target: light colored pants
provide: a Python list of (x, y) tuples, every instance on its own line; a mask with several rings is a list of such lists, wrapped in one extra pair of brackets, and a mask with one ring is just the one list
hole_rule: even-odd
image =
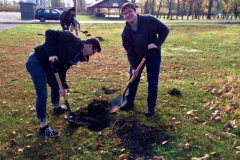
[(77, 30), (78, 26), (79, 28), (78, 23), (75, 28), (71, 23), (70, 28), (71, 33), (74, 29), (75, 30), (75, 34), (78, 38), (78, 28)]

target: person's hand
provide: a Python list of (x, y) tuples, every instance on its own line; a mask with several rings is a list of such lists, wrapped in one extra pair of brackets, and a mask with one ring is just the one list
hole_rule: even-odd
[(132, 73), (136, 78), (138, 74), (138, 73), (134, 68), (132, 71)]
[(59, 92), (62, 97), (65, 97), (67, 94), (67, 90), (65, 89), (60, 89)]
[(149, 45), (148, 43), (148, 50), (155, 48), (157, 48), (157, 47), (154, 43), (150, 43)]
[(55, 63), (53, 62), (58, 61), (58, 57), (56, 56), (50, 56), (49, 59), (50, 62)]

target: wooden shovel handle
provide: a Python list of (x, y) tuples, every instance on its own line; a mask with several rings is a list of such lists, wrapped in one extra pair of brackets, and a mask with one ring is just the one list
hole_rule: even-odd
[(146, 60), (146, 58), (144, 57), (138, 66), (130, 80), (129, 79), (129, 83), (133, 83), (131, 82), (136, 78), (136, 74), (135, 73), (138, 73), (141, 68), (145, 62)]

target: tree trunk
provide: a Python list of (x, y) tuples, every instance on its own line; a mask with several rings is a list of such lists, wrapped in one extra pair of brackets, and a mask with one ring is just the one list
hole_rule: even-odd
[(209, 0), (208, 10), (207, 19), (211, 19), (211, 11), (213, 3), (213, 0)]
[(168, 20), (169, 18), (170, 17), (172, 13), (172, 8), (171, 10), (172, 6), (171, 8), (172, 4), (172, 0), (167, 1), (169, 2), (169, 8), (167, 9), (169, 9), (167, 17)]
[(188, 14), (188, 16), (191, 16), (192, 15), (192, 11), (193, 5), (194, 0), (190, 0)]
[(180, 13), (180, 0), (177, 0), (177, 11), (176, 18), (178, 21), (178, 17)]
[[(158, 8), (157, 17), (158, 18), (160, 13), (160, 9), (162, 5), (162, 0), (160, 0)], [(161, 17), (160, 16), (160, 18), (161, 18)]]

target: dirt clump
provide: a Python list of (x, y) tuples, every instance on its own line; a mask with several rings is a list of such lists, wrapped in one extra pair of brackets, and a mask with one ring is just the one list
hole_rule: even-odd
[(113, 94), (117, 91), (119, 90), (115, 89), (109, 89), (105, 87), (102, 87), (102, 91), (103, 90), (105, 94)]
[(130, 157), (134, 159), (137, 158), (147, 158), (151, 157), (151, 150), (153, 145), (155, 144), (159, 144), (168, 139), (161, 131), (156, 129), (157, 128), (146, 126), (141, 124), (136, 120), (130, 120), (121, 119), (123, 120), (118, 120), (115, 124), (118, 128), (116, 129), (116, 133), (121, 139), (122, 143), (126, 149), (130, 154)]
[(105, 128), (109, 127), (113, 119), (110, 115), (109, 112), (110, 105), (108, 101), (104, 100), (100, 100), (94, 99), (92, 103), (89, 104), (87, 108), (81, 108), (75, 112), (72, 113), (72, 120), (73, 120), (72, 124), (74, 124), (78, 127), (82, 127), (87, 128), (92, 131), (100, 131), (104, 129)]
[(75, 112), (72, 113), (72, 117), (73, 122), (70, 122), (78, 127), (84, 127), (92, 131), (100, 131), (108, 127), (113, 126), (113, 130), (121, 140), (121, 146), (125, 147), (126, 151), (130, 153), (128, 159), (134, 159), (138, 158), (147, 159), (152, 158), (153, 156), (151, 151), (154, 144), (160, 144), (168, 139), (161, 131), (153, 127), (140, 124), (138, 120), (132, 119), (123, 119), (117, 120), (112, 117), (113, 115), (109, 113), (110, 107), (110, 103), (105, 100), (100, 100), (94, 99), (92, 103), (91, 103), (85, 108), (81, 108)]

